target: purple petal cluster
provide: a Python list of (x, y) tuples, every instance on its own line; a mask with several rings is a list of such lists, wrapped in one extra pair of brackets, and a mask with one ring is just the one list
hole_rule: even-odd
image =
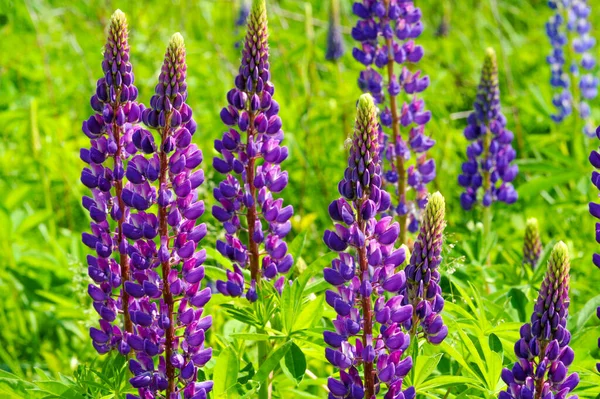
[(438, 344), (444, 340), (448, 333), (448, 328), (444, 323), (441, 315), (444, 305), (444, 301), (439, 283), (440, 279), (439, 266), (442, 259), (441, 254), (443, 239), (443, 233), (446, 225), (445, 216), (445, 198), (437, 191), (430, 198), (427, 204), (422, 224), (412, 252), (409, 264), (405, 267), (406, 283), (405, 290), (400, 293), (404, 296), (404, 305), (412, 305), (413, 311), (412, 317), (404, 323), (405, 328), (410, 331), (413, 337), (420, 331), (429, 343)]
[(541, 240), (538, 222), (536, 218), (532, 218), (527, 220), (526, 228), (524, 237), (523, 256), (523, 265), (533, 269), (537, 266), (543, 248)]
[[(427, 184), (436, 177), (436, 167), (433, 159), (428, 159), (426, 153), (436, 142), (424, 133), (425, 126), (431, 118), (431, 112), (426, 109), (424, 101), (418, 97), (429, 85), (429, 78), (420, 71), (405, 65), (418, 63), (424, 55), (423, 48), (414, 42), (422, 32), (421, 11), (411, 0), (364, 0), (354, 3), (353, 12), (360, 18), (352, 32), (352, 37), (361, 44), (353, 50), (353, 57), (367, 68), (360, 73), (358, 81), (359, 87), (365, 92), (371, 93), (380, 107), (380, 121), (382, 126), (392, 130), (384, 136), (383, 151), (384, 159), (387, 169), (383, 175), (386, 183), (393, 188), (397, 201), (388, 212), (398, 215), (401, 226), (401, 241), (406, 244), (406, 229), (417, 233), (422, 211), (427, 203)], [(397, 76), (393, 67), (397, 64), (404, 65)], [(397, 97), (404, 92), (404, 102)], [(408, 193), (411, 189), (414, 193), (410, 195), (411, 201)]]
[(196, 128), (187, 99), (185, 48), (182, 36), (177, 33), (170, 40), (150, 107), (142, 111), (142, 120), (150, 128), (155, 130), (160, 143), (155, 143), (154, 135), (149, 130), (139, 129), (132, 135), (131, 142), (139, 152), (128, 164), (125, 175), (129, 180), (123, 192), (124, 201), (131, 209), (130, 221), (124, 225), (124, 235), (128, 238), (127, 253), (131, 261), (131, 280), (124, 283), (124, 290), (130, 296), (129, 309), (134, 327), (126, 342), (136, 355), (128, 361), (133, 377), (129, 380), (133, 387), (138, 389), (138, 395), (127, 394), (127, 399), (152, 398), (205, 398), (212, 387), (212, 381), (197, 382), (197, 370), (211, 358), (212, 349), (205, 346), (205, 335), (212, 323), (212, 316), (203, 316), (203, 307), (212, 296), (209, 288), (201, 289), (206, 253), (197, 246), (206, 234), (206, 225), (196, 223), (204, 212), (204, 202), (198, 198), (198, 189), (204, 180), (204, 173), (199, 167), (203, 159), (202, 153), (191, 141)]
[(329, 399), (341, 399), (374, 398), (380, 391), (385, 399), (415, 399), (415, 391), (413, 387), (402, 390), (402, 381), (412, 367), (412, 358), (402, 356), (410, 344), (410, 336), (403, 331), (402, 324), (412, 317), (412, 305), (403, 305), (403, 296), (396, 293), (403, 290), (406, 280), (404, 271), (395, 271), (405, 260), (405, 248), (396, 249), (395, 244), (401, 227), (388, 215), (378, 220), (377, 214), (386, 211), (391, 202), (389, 194), (381, 188), (382, 183), (378, 137), (377, 109), (370, 94), (364, 94), (359, 99), (355, 130), (347, 168), (338, 188), (342, 197), (332, 202), (329, 208), (329, 214), (336, 223), (334, 231), (326, 230), (323, 240), (330, 249), (339, 253), (339, 257), (332, 262), (331, 267), (324, 270), (325, 280), (337, 288), (326, 291), (326, 301), (338, 315), (333, 321), (334, 331), (325, 331), (324, 338), (329, 347), (325, 351), (326, 359), (341, 372), (339, 378), (328, 378)]
[(599, 79), (592, 73), (596, 66), (596, 61), (592, 53), (596, 43), (595, 39), (591, 34), (591, 25), (589, 19), (591, 12), (591, 8), (586, 0), (550, 0), (548, 3), (551, 9), (555, 12), (546, 24), (546, 32), (552, 47), (552, 53), (547, 57), (547, 61), (551, 68), (551, 77), (550, 82), (556, 91), (552, 102), (557, 112), (551, 116), (556, 123), (561, 122), (575, 110), (578, 112), (580, 118), (585, 122), (584, 133), (593, 138), (593, 125), (590, 119), (590, 108), (588, 101), (597, 98)]
[[(234, 263), (234, 270), (227, 270), (227, 281), (217, 281), (217, 290), (223, 294), (236, 297), (244, 294), (249, 301), (253, 302), (258, 298), (257, 289), (262, 279), (273, 280), (280, 273), (288, 272), (294, 262), (284, 239), (291, 229), (292, 205), (284, 206), (282, 199), (274, 198), (272, 193), (280, 193), (288, 184), (288, 174), (280, 165), (288, 156), (288, 149), (280, 144), (284, 137), (278, 103), (273, 99), (274, 87), (270, 80), (267, 19), (265, 0), (255, 0), (249, 20), (239, 73), (235, 79), (235, 87), (227, 93), (228, 106), (221, 110), (221, 119), (229, 128), (220, 140), (215, 140), (215, 149), (221, 155), (214, 158), (213, 167), (227, 177), (214, 189), (214, 196), (218, 203), (212, 210), (213, 216), (224, 225), (226, 239), (217, 241), (217, 250)], [(251, 282), (246, 286), (243, 271), (250, 268)], [(281, 287), (285, 277), (281, 276), (275, 287)]]
[(508, 385), (507, 390), (500, 393), (499, 399), (565, 398), (574, 398), (578, 396), (568, 396), (579, 383), (579, 377), (577, 373), (568, 374), (568, 368), (574, 360), (574, 352), (569, 346), (571, 335), (566, 328), (569, 303), (569, 272), (570, 266), (567, 247), (563, 242), (559, 242), (553, 249), (548, 264), (548, 268), (539, 293), (530, 322), (523, 325), (520, 331), (521, 338), (515, 343), (515, 353), (518, 359), (511, 370), (505, 368), (502, 373), (502, 379)]
[(336, 61), (344, 55), (345, 51), (344, 41), (340, 21), (340, 13), (339, 0), (330, 0), (329, 20), (327, 36), (326, 59), (330, 61)]
[[(600, 170), (600, 152), (597, 150), (593, 150), (590, 154), (589, 158), (590, 162), (595, 169), (592, 173), (591, 179), (596, 189), (600, 190), (600, 173), (597, 171)], [(600, 204), (593, 202), (589, 202), (589, 213), (597, 219), (600, 219)], [(596, 253), (592, 257), (594, 265), (600, 268), (600, 254)], [(596, 242), (600, 244), (600, 222), (596, 221)], [(596, 137), (600, 140), (600, 126), (598, 126), (596, 130)], [(600, 306), (597, 309), (597, 315), (600, 320)], [(600, 372), (600, 362), (597, 365), (598, 372)], [(600, 348), (600, 337), (597, 344)]]
[(466, 151), (468, 160), (462, 164), (462, 173), (458, 178), (458, 183), (466, 189), (461, 195), (460, 200), (462, 207), (466, 210), (472, 209), (474, 205), (480, 202), (484, 207), (488, 207), (495, 201), (500, 201), (509, 204), (516, 202), (518, 195), (511, 182), (516, 178), (518, 171), (518, 166), (513, 163), (517, 153), (512, 146), (514, 134), (506, 128), (506, 119), (501, 111), (498, 78), (498, 70), (495, 52), (491, 48), (486, 51), (486, 56), (473, 112), (468, 116), (468, 124), (464, 131), (465, 137), (471, 142)]
[(90, 333), (95, 349), (100, 353), (105, 353), (114, 348), (125, 354), (130, 350), (123, 339), (125, 331), (132, 332), (132, 325), (127, 306), (129, 294), (121, 291), (122, 284), (130, 279), (129, 262), (124, 231), (130, 220), (129, 205), (123, 201), (124, 164), (137, 150), (131, 143), (131, 138), (137, 129), (143, 105), (136, 102), (138, 92), (133, 83), (134, 79), (130, 58), (126, 17), (119, 9), (112, 15), (102, 63), (103, 77), (97, 81), (96, 91), (90, 102), (95, 113), (83, 123), (82, 130), (90, 140), (90, 147), (81, 149), (80, 156), (86, 165), (81, 174), (81, 182), (91, 190), (91, 195), (83, 197), (82, 203), (92, 219), (90, 231), (82, 234), (83, 244), (95, 251), (95, 255), (88, 255), (87, 259), (89, 276), (95, 284), (89, 284), (88, 291), (93, 301), (93, 305), (100, 317), (100, 328), (91, 327)]

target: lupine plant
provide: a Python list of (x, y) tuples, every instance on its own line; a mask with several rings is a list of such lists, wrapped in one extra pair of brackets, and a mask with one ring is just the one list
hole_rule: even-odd
[[(420, 62), (425, 50), (414, 42), (422, 33), (421, 10), (415, 6), (413, 1), (397, 0), (365, 0), (354, 3), (353, 13), (360, 18), (352, 32), (352, 37), (361, 44), (353, 50), (353, 57), (367, 68), (360, 73), (358, 84), (363, 91), (371, 93), (380, 109), (380, 122), (388, 134), (381, 134), (382, 150), (386, 170), (383, 175), (386, 185), (391, 187), (394, 195), (393, 206), (385, 212), (397, 216), (401, 228), (400, 243), (407, 244), (407, 230), (415, 234), (418, 230), (421, 214), (427, 202), (427, 184), (433, 180), (436, 174), (435, 160), (427, 158), (427, 152), (436, 142), (425, 134), (425, 126), (431, 118), (431, 112), (426, 110), (424, 100), (418, 96), (429, 86), (429, 77), (414, 69), (413, 64)], [(403, 66), (399, 71), (396, 67), (397, 64)]]
[(327, 37), (326, 55), (326, 59), (330, 61), (336, 61), (344, 55), (345, 51), (344, 43), (340, 19), (340, 7), (339, 0), (330, 0), (329, 17)]
[(444, 306), (444, 301), (439, 283), (440, 279), (439, 265), (442, 259), (441, 254), (444, 229), (446, 225), (445, 216), (445, 200), (440, 193), (436, 191), (430, 198), (428, 202), (418, 236), (414, 245), (409, 264), (405, 268), (406, 281), (405, 290), (400, 292), (404, 296), (403, 304), (412, 306), (413, 312), (412, 317), (403, 324), (410, 333), (412, 339), (416, 339), (418, 333), (424, 337), (428, 343), (439, 344), (447, 337), (448, 329), (440, 315)]
[(90, 232), (83, 233), (83, 243), (95, 251), (95, 255), (87, 255), (88, 273), (94, 284), (89, 285), (88, 291), (93, 300), (93, 304), (100, 317), (100, 329), (93, 327), (89, 331), (94, 346), (99, 353), (105, 353), (114, 348), (126, 355), (130, 350), (124, 335), (134, 331), (129, 309), (129, 294), (123, 290), (123, 283), (131, 279), (128, 249), (124, 228), (131, 220), (130, 210), (123, 197), (125, 170), (124, 164), (137, 150), (131, 143), (131, 138), (137, 127), (143, 106), (136, 102), (138, 92), (135, 86), (130, 58), (126, 17), (119, 9), (111, 17), (102, 66), (104, 76), (97, 81), (96, 92), (90, 101), (95, 114), (83, 123), (82, 130), (90, 140), (90, 147), (81, 149), (80, 157), (87, 165), (81, 173), (81, 182), (91, 190), (91, 196), (84, 196), (82, 202), (92, 219)]
[(531, 268), (532, 270), (536, 268), (542, 251), (542, 245), (538, 222), (536, 218), (529, 218), (526, 223), (526, 228), (524, 237), (523, 252), (523, 266)]
[(588, 102), (597, 97), (599, 80), (593, 73), (596, 66), (596, 61), (592, 52), (597, 40), (590, 33), (592, 28), (589, 19), (591, 12), (591, 8), (587, 0), (551, 0), (547, 3), (554, 13), (546, 24), (546, 32), (553, 50), (546, 59), (551, 69), (551, 77), (550, 82), (556, 92), (553, 99), (553, 104), (556, 108), (556, 113), (552, 115), (552, 119), (558, 124), (575, 111), (583, 122), (583, 133), (592, 138), (594, 134), (590, 106)]
[(568, 374), (568, 368), (574, 360), (574, 353), (569, 344), (572, 334), (566, 329), (569, 303), (569, 278), (570, 264), (567, 247), (562, 241), (554, 246), (551, 253), (546, 274), (542, 283), (530, 322), (523, 325), (520, 331), (521, 338), (516, 342), (514, 349), (518, 359), (511, 370), (505, 368), (502, 372), (502, 380), (508, 385), (507, 390), (500, 393), (499, 399), (528, 399), (565, 398), (577, 399), (577, 396), (567, 396), (579, 384), (579, 377), (577, 373)]
[[(600, 167), (600, 152), (597, 150), (592, 150), (589, 157), (589, 160), (592, 166), (597, 170), (592, 172), (591, 180), (596, 189), (600, 190), (600, 173), (597, 171)], [(600, 219), (600, 204), (593, 202), (589, 202), (589, 213), (597, 219)], [(595, 266), (600, 267), (600, 254), (594, 253), (592, 260)], [(596, 222), (596, 242), (600, 244), (600, 222)], [(596, 130), (596, 135), (599, 140), (600, 138), (600, 126), (598, 126)], [(597, 309), (597, 316), (600, 320), (600, 306)], [(600, 362), (596, 364), (598, 372), (600, 372)], [(597, 343), (600, 349), (600, 337)]]
[[(215, 141), (215, 149), (221, 155), (213, 159), (213, 168), (226, 176), (214, 191), (214, 195), (219, 204), (213, 207), (213, 216), (222, 223), (226, 233), (225, 240), (217, 240), (217, 250), (234, 263), (234, 270), (227, 271), (227, 281), (217, 281), (217, 288), (222, 294), (235, 297), (244, 295), (251, 302), (256, 301), (262, 280), (275, 280), (279, 274), (289, 272), (294, 260), (288, 252), (284, 239), (291, 229), (292, 206), (283, 206), (283, 200), (274, 198), (272, 193), (279, 193), (287, 186), (288, 173), (282, 170), (280, 164), (288, 157), (288, 149), (280, 144), (284, 137), (278, 103), (273, 99), (274, 87), (270, 80), (267, 19), (265, 0), (255, 0), (250, 14), (239, 73), (235, 79), (235, 86), (227, 95), (228, 106), (221, 110), (221, 119), (230, 129), (224, 133), (222, 139)], [(282, 275), (275, 283), (280, 291), (285, 279)], [(245, 281), (243, 270), (250, 268), (250, 282)]]
[[(92, 234), (84, 233), (83, 242), (96, 250), (97, 257), (88, 256), (90, 277), (99, 285), (89, 285), (89, 292), (101, 317), (100, 329), (91, 328), (90, 333), (95, 348), (102, 354), (116, 347), (120, 353), (130, 356), (129, 367), (133, 375), (129, 383), (139, 391), (139, 396), (128, 394), (127, 398), (151, 398), (164, 396), (170, 398), (205, 398), (212, 387), (211, 381), (198, 382), (198, 370), (211, 358), (212, 350), (204, 346), (205, 332), (212, 324), (211, 316), (202, 317), (202, 308), (212, 296), (209, 288), (200, 289), (204, 273), (203, 262), (207, 253), (197, 249), (198, 242), (206, 235), (206, 225), (196, 223), (204, 211), (204, 204), (198, 197), (197, 189), (204, 180), (203, 170), (197, 169), (202, 161), (202, 152), (190, 141), (197, 128), (190, 107), (185, 103), (187, 96), (185, 50), (182, 36), (175, 33), (169, 44), (157, 86), (149, 109), (135, 103), (138, 90), (134, 87), (127, 40), (127, 26), (124, 14), (118, 11), (113, 14), (102, 66), (105, 76), (98, 81), (96, 93), (91, 99), (92, 107), (99, 113), (84, 122), (83, 130), (91, 140), (91, 148), (82, 150), (81, 157), (89, 166), (82, 172), (82, 182), (92, 190), (92, 197), (83, 197), (83, 203), (92, 218)], [(140, 115), (146, 125), (157, 130), (160, 141), (157, 147), (153, 135), (138, 124)], [(122, 312), (125, 328), (111, 324)], [(111, 229), (107, 215), (113, 219), (115, 228)], [(112, 159), (112, 167), (102, 165)]]
[(333, 322), (334, 330), (324, 332), (324, 340), (329, 346), (325, 352), (326, 359), (339, 370), (339, 378), (330, 377), (328, 381), (329, 398), (374, 398), (376, 394), (385, 392), (385, 399), (413, 399), (415, 395), (414, 387), (402, 389), (402, 381), (412, 367), (412, 358), (402, 356), (410, 343), (409, 335), (403, 331), (402, 324), (410, 320), (413, 312), (412, 304), (403, 305), (403, 296), (397, 293), (403, 290), (406, 280), (404, 271), (395, 269), (406, 259), (405, 248), (394, 248), (401, 228), (390, 216), (376, 217), (391, 205), (390, 195), (382, 188), (377, 110), (370, 94), (363, 94), (359, 100), (354, 133), (347, 168), (338, 186), (341, 197), (330, 204), (328, 213), (336, 223), (334, 231), (327, 230), (323, 238), (327, 246), (340, 254), (324, 272), (325, 280), (337, 288), (326, 292), (327, 303), (336, 311), (337, 317)]
[[(516, 178), (518, 171), (518, 166), (513, 164), (516, 153), (512, 146), (514, 134), (506, 128), (506, 119), (501, 111), (497, 61), (494, 50), (490, 48), (486, 51), (486, 55), (482, 71), (477, 97), (474, 104), (474, 111), (468, 116), (468, 124), (464, 131), (464, 135), (471, 143), (467, 148), (467, 161), (462, 164), (462, 172), (458, 178), (458, 183), (466, 189), (461, 195), (460, 200), (462, 207), (466, 210), (470, 210), (475, 205), (481, 203), (486, 211), (494, 201), (500, 201), (509, 204), (516, 202), (518, 195), (511, 182)], [(489, 222), (485, 217), (484, 223)]]

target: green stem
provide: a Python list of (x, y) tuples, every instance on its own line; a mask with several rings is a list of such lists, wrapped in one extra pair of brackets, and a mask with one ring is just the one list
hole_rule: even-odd
[[(265, 361), (268, 357), (270, 349), (268, 341), (258, 341), (258, 367), (260, 368)], [(259, 399), (271, 399), (271, 394), (270, 375), (265, 382), (261, 385), (257, 395)], [(260, 334), (265, 334), (264, 330), (261, 329), (257, 332)]]

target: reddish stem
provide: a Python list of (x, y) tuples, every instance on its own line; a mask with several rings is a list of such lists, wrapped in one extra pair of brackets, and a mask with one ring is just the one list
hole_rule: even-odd
[[(373, 320), (371, 296), (361, 298), (362, 309), (364, 321), (362, 341), (363, 347), (367, 348), (367, 345), (372, 345), (372, 328)], [(375, 394), (374, 367), (372, 362), (367, 362), (363, 360), (365, 392), (365, 399), (371, 399)], [(360, 276), (361, 282), (362, 282), (366, 275), (368, 279), (368, 264), (366, 246), (364, 245), (358, 248), (359, 263), (361, 272)], [(358, 212), (358, 221), (359, 229), (365, 234), (366, 224), (360, 212)], [(357, 209), (361, 209), (360, 205)], [(366, 338), (371, 337), (371, 339)]]
[[(406, 200), (406, 173), (403, 156), (396, 155), (396, 167), (398, 175), (398, 203)], [(398, 145), (401, 139), (400, 130), (399, 119), (396, 96), (390, 95), (390, 107), (392, 115), (392, 121), (393, 139), (395, 144)], [(388, 38), (386, 41), (388, 52), (388, 61), (387, 65), (388, 83), (394, 79), (394, 65), (395, 63), (393, 49), (393, 42), (392, 38)], [(406, 244), (407, 234), (407, 214), (398, 216), (400, 227), (400, 233), (399, 240), (400, 244)], [(387, 11), (391, 2), (388, 0), (384, 0)]]
[[(260, 282), (259, 256), (259, 245), (254, 241), (253, 237), (255, 230), (255, 224), (257, 219), (256, 200), (256, 188), (254, 184), (255, 168), (255, 157), (249, 157), (247, 166), (246, 167), (246, 178), (252, 199), (252, 205), (248, 209), (247, 215), (248, 233), (248, 244), (250, 259), (250, 266), (251, 278), (258, 286)], [(247, 137), (247, 149), (251, 144), (255, 129), (254, 124), (255, 115), (249, 111), (249, 125)]]
[[(120, 249), (123, 238), (122, 227), (125, 220), (125, 205), (122, 196), (123, 185), (121, 179), (115, 179), (115, 195), (117, 199), (121, 216), (117, 222), (117, 247), (119, 251), (121, 278), (122, 285), (129, 280), (129, 260), (126, 252), (122, 253)], [(120, 164), (122, 169), (124, 167), (122, 163), (121, 127), (118, 126), (115, 119), (112, 125), (112, 131), (117, 145), (117, 149), (114, 158), (114, 165)], [(122, 306), (124, 317), (124, 329), (129, 333), (133, 333), (133, 326), (131, 321), (128, 307), (129, 299), (129, 295), (123, 287), (122, 292)], [(116, 115), (120, 104), (118, 99), (113, 109), (113, 114)], [(120, 98), (120, 89), (118, 89), (116, 95), (117, 99)]]
[[(176, 386), (175, 369), (171, 361), (175, 336), (173, 319), (174, 307), (174, 302), (168, 278), (171, 270), (171, 265), (168, 259), (161, 263), (163, 283), (163, 299), (168, 309), (168, 315), (169, 323), (165, 333), (166, 342), (165, 343), (165, 353), (166, 373), (168, 381), (168, 386), (165, 397), (169, 398), (171, 393), (176, 393)], [(160, 131), (161, 137), (161, 144), (159, 156), (160, 163), (159, 186), (159, 190), (167, 186), (168, 166), (167, 154), (164, 150), (164, 145), (169, 135), (169, 130), (165, 127)], [(159, 226), (159, 233), (160, 237), (167, 237), (167, 247), (169, 247), (168, 223), (167, 222), (168, 215), (167, 206), (159, 206), (158, 212)], [(170, 114), (166, 119), (166, 126), (170, 125)]]

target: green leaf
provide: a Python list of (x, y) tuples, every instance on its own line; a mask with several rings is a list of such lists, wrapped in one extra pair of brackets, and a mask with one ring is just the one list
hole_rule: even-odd
[(503, 347), (501, 342), (497, 335), (493, 333), (491, 333), (488, 338), (488, 340), (489, 346), (491, 350), (502, 355), (503, 353)]
[(584, 306), (578, 313), (578, 317), (576, 322), (576, 326), (574, 331), (578, 331), (582, 329), (590, 318), (596, 313), (596, 309), (600, 306), (600, 295), (597, 295), (588, 301)]
[(520, 290), (515, 288), (511, 288), (508, 293), (508, 297), (510, 298), (511, 304), (518, 312), (520, 321), (524, 322), (526, 318), (526, 307), (528, 303), (528, 300), (525, 294)]
[(267, 380), (270, 373), (274, 370), (277, 365), (285, 355), (292, 345), (294, 343), (290, 340), (273, 352), (271, 354), (260, 366), (256, 373), (252, 379), (254, 381), (262, 383)]
[(292, 345), (285, 355), (280, 364), (284, 374), (294, 381), (298, 385), (302, 380), (306, 371), (307, 364), (305, 356), (301, 349), (293, 342)]
[(257, 333), (234, 333), (229, 335), (231, 337), (237, 339), (241, 339), (247, 341), (266, 341), (272, 339), (279, 339), (286, 338), (286, 336), (284, 335), (273, 335)]
[(214, 393), (216, 397), (225, 393), (230, 388), (236, 384), (239, 370), (239, 362), (237, 353), (231, 347), (227, 347), (222, 350), (217, 359), (213, 375), (214, 385)]
[(418, 390), (436, 368), (439, 362), (443, 355), (441, 352), (432, 356), (424, 356), (422, 355), (417, 357), (415, 368), (416, 370), (415, 375), (414, 386)]

